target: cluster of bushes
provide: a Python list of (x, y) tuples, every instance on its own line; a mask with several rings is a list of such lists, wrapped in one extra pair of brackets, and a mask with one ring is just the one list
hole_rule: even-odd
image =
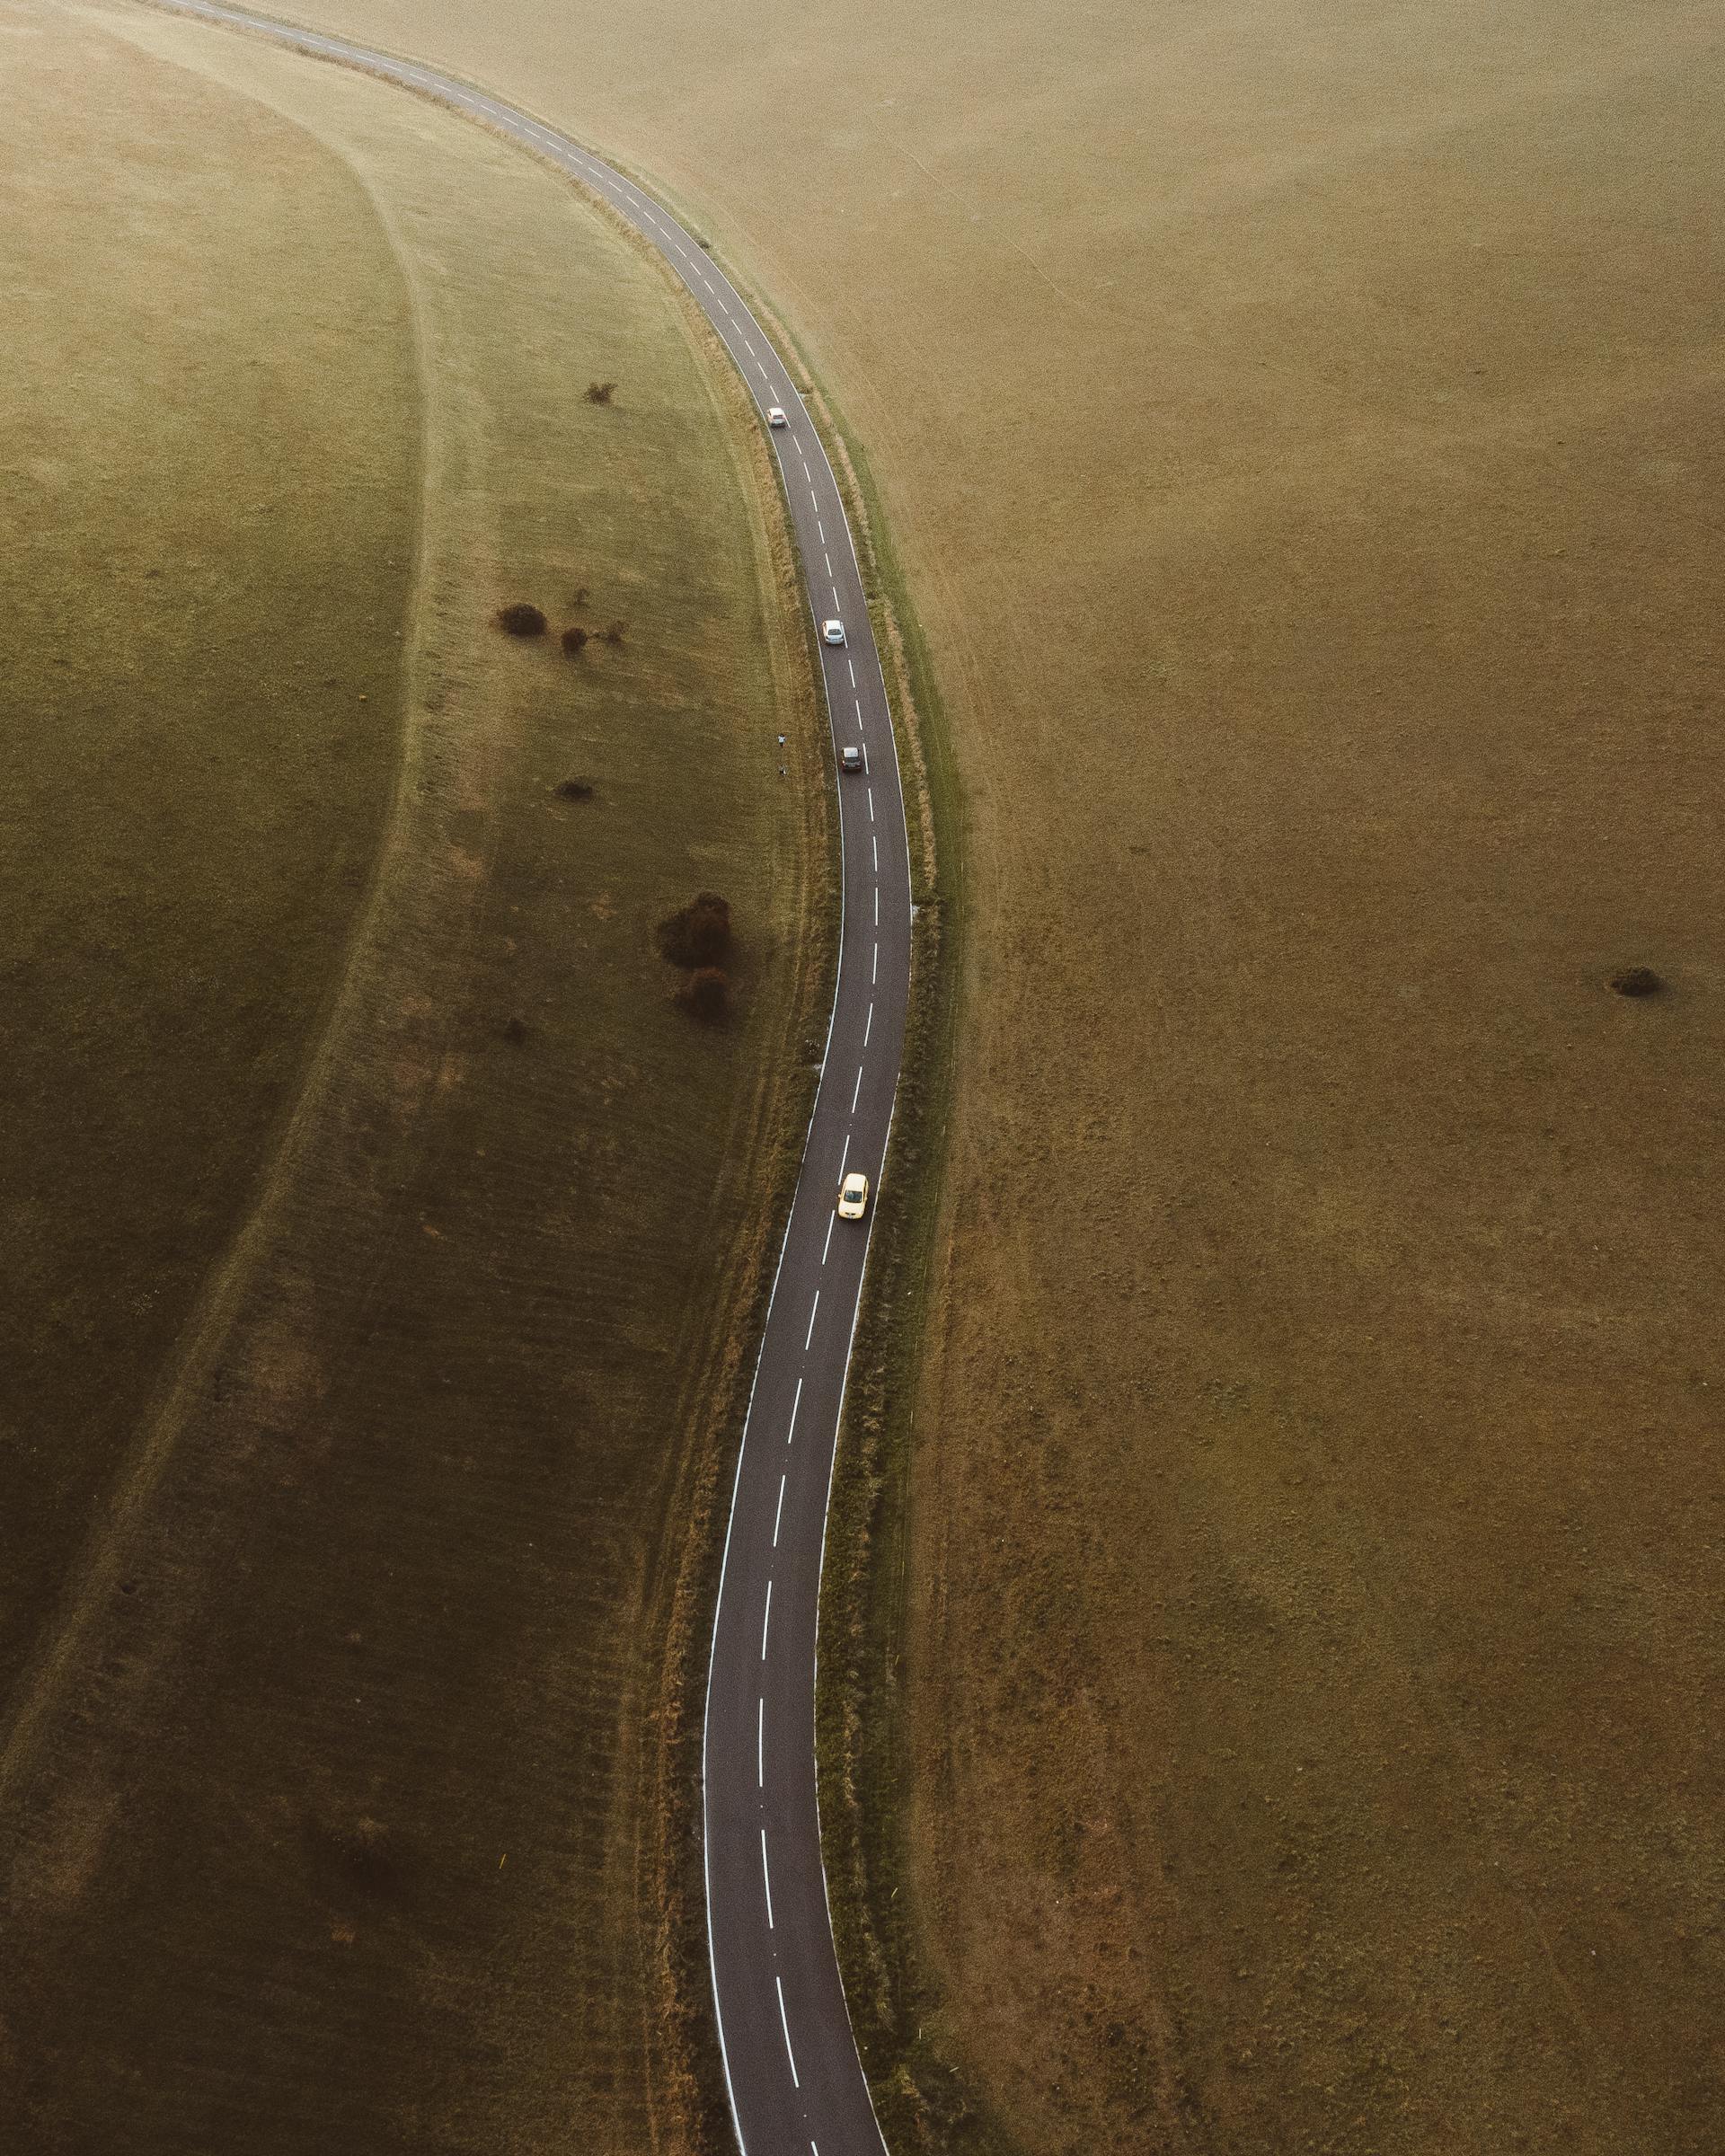
[[(531, 603), (517, 602), (500, 607), (493, 618), (497, 626), (507, 634), (526, 640), (545, 635), (551, 623), (544, 611)], [(603, 631), (596, 632), (580, 624), (571, 624), (562, 632), (562, 647), (566, 655), (578, 658), (595, 632), (601, 641), (615, 648), (622, 646), (626, 640), (626, 624), (620, 620), (612, 620)], [(572, 602), (578, 605), (584, 604), (586, 594), (584, 587)]]
[(661, 956), (686, 976), (675, 994), (677, 1002), (692, 1015), (708, 1025), (721, 1022), (729, 1012), (730, 982), (726, 968), (734, 945), (729, 901), (716, 892), (699, 892), (690, 903), (659, 922), (655, 938)]

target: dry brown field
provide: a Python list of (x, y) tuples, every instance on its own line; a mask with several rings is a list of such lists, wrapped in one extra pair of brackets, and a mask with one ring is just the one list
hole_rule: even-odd
[[(542, 166), (412, 97), (149, 11), (4, 0), (9, 203), (0, 248), (18, 330), (4, 345), (10, 710), (0, 755), (8, 1039), (0, 1146), (6, 1204), (0, 1821), (0, 2145), (22, 2156), (684, 2148), (699, 2134), (712, 2093), (680, 1960), (697, 1952), (687, 1687), (697, 1680), (713, 1511), (774, 1224), (808, 1110), (806, 1042), (826, 1018), (824, 773), (803, 630), (759, 435), (664, 272)], [(703, 886), (728, 895), (739, 934), (732, 1021), (709, 1030), (674, 1006), (653, 924)], [(580, 657), (499, 634), (492, 611), (519, 599), (597, 632)]]
[[(1720, 844), (1720, 17), (1712, 4), (1529, 0), (1095, 0), (1089, 5), (642, 4), (301, 0), (300, 12), (480, 75), (641, 167), (695, 208), (724, 255), (782, 305), (867, 453), (935, 664), (961, 781), (969, 899), (951, 1171), (913, 1475), (907, 1843), (929, 2026), (1008, 2142), (1026, 2151), (1712, 2151), (1723, 2136), (1720, 1598), (1725, 848)], [(1663, 995), (1631, 1003), (1603, 982), (1635, 960), (1667, 976)]]

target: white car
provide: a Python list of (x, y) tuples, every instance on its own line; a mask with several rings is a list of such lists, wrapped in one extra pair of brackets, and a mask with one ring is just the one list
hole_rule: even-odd
[(827, 619), (822, 624), (822, 635), (825, 642), (830, 646), (844, 646), (846, 641), (844, 624), (839, 619)]
[(838, 1217), (845, 1219), (862, 1219), (866, 1213), (871, 1188), (867, 1177), (860, 1172), (852, 1172), (844, 1178), (836, 1208)]
[(773, 406), (768, 409), (767, 417), (769, 427), (775, 429), (783, 429), (788, 425), (786, 414), (783, 408)]

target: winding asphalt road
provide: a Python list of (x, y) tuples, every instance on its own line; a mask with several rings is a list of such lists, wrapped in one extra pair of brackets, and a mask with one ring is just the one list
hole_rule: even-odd
[(839, 1417), (873, 1220), (837, 1221), (834, 1207), (842, 1176), (861, 1170), (877, 1188), (888, 1144), (903, 1046), (909, 976), (911, 909), (907, 831), (892, 726), (855, 552), (834, 474), (788, 369), (738, 293), (686, 229), (625, 176), (528, 114), (458, 79), (385, 53), (204, 0), (170, 0), (178, 12), (252, 31), (311, 56), (341, 61), (426, 94), (522, 143), (601, 197), (671, 262), (722, 340), (762, 413), (781, 407), (787, 424), (771, 429), (816, 626), (832, 617), (845, 623), (845, 646), (819, 645), (834, 746), (859, 747), (866, 768), (840, 777), (844, 911), (839, 976), (821, 1077), (769, 1312), (736, 1472), (710, 1663), (703, 1763), (706, 1896), (713, 1992), (730, 2101), (742, 2156), (879, 2156), (883, 2146), (849, 2022), (831, 1931), (817, 1805), (814, 1705), (818, 1594)]

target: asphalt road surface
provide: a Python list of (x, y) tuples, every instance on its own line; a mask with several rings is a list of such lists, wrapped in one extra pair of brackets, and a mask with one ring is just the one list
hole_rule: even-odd
[[(911, 908), (906, 822), (891, 721), (854, 550), (835, 477), (788, 369), (739, 295), (692, 235), (651, 197), (571, 139), (478, 88), (411, 61), (204, 0), (172, 0), (181, 13), (254, 31), (309, 55), (341, 61), (429, 95), (519, 141), (606, 200), (672, 263), (721, 338), (763, 415), (778, 406), (787, 423), (771, 428), (816, 628), (838, 619), (846, 642), (819, 647), (834, 745), (861, 749), (864, 769), (836, 776), (841, 809), (844, 911), (839, 978), (816, 1104), (779, 1266), (739, 1460), (714, 1626), (706, 1711), (703, 1776), (707, 1914), (714, 1998), (731, 2111), (743, 2156), (879, 2156), (883, 2145), (852, 2033), (834, 1947), (820, 1845), (815, 1767), (814, 1701), (818, 1592), (839, 1415), (900, 1066), (909, 976)], [(834, 1209), (842, 1177), (857, 1170), (870, 1178), (871, 1210), (862, 1221), (837, 1220)]]

